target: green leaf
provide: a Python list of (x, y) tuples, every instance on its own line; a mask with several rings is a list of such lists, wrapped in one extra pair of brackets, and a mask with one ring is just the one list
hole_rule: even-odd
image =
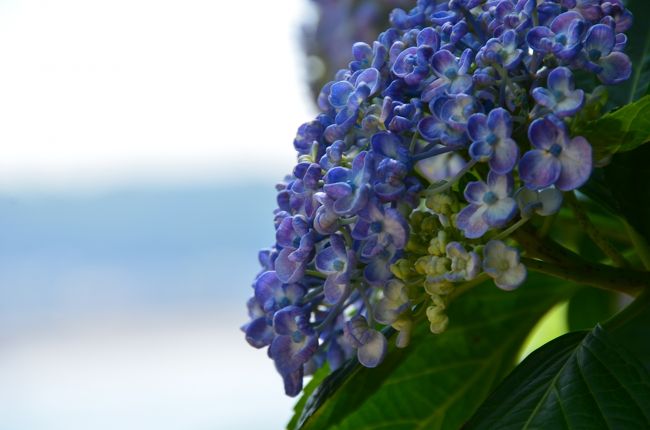
[(574, 331), (591, 329), (598, 323), (606, 320), (612, 316), (616, 311), (616, 302), (618, 298), (617, 294), (608, 291), (592, 288), (584, 288), (578, 292), (569, 300), (568, 313), (568, 322), (570, 331)]
[(589, 140), (595, 152), (595, 159), (601, 159), (605, 156), (618, 152), (626, 152), (634, 149), (650, 140), (650, 96), (646, 96), (635, 102), (627, 105), (613, 112), (604, 115), (600, 118), (587, 124), (576, 132)]
[(604, 169), (605, 182), (610, 190), (612, 196), (616, 201), (621, 213), (627, 220), (649, 243), (650, 240), (650, 145), (645, 145), (635, 150), (622, 154), (616, 154), (613, 158), (611, 164)]
[(512, 368), (518, 352), (532, 327), (554, 304), (566, 298), (576, 290), (569, 284), (560, 283), (532, 273), (527, 283), (515, 292), (504, 292), (489, 284), (483, 284), (453, 301), (449, 309), (450, 325), (448, 331), (440, 335), (431, 334), (426, 323), (419, 324), (408, 348), (391, 350), (382, 365), (374, 369), (366, 369), (352, 361), (324, 380), (308, 399), (295, 429), (352, 429), (356, 430), (385, 429), (456, 429), (467, 419), (486, 397), (502, 376)]
[(602, 429), (612, 428), (641, 429), (650, 428), (650, 374), (644, 364), (650, 356), (636, 345), (646, 343), (649, 326), (648, 305), (650, 294), (646, 293), (641, 305), (633, 304), (623, 314), (622, 323), (615, 319), (604, 328), (599, 325), (590, 332), (575, 332), (564, 335), (545, 345), (533, 353), (506, 378), (466, 425), (464, 429), (518, 429), (541, 428), (566, 429)]
[(645, 21), (650, 15), (650, 2), (647, 0), (626, 0), (625, 5), (634, 14), (634, 22), (631, 29), (627, 33), (628, 39), (628, 43), (625, 51), (632, 61), (632, 76), (627, 82), (610, 88), (610, 100), (616, 106), (622, 106), (638, 99), (648, 91), (650, 82), (650, 27)]

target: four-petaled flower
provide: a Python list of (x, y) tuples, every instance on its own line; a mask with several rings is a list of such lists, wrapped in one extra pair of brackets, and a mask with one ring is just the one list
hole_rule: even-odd
[(330, 238), (330, 246), (321, 250), (316, 257), (315, 263), (316, 267), (319, 271), (327, 276), (324, 286), (324, 292), (325, 298), (329, 303), (334, 304), (338, 302), (345, 294), (349, 286), (350, 278), (356, 262), (354, 251), (346, 249), (345, 243), (343, 239), (340, 235), (332, 235)]
[(375, 256), (388, 246), (393, 245), (400, 249), (404, 247), (408, 238), (409, 227), (406, 221), (400, 213), (396, 209), (390, 208), (386, 208), (374, 202), (370, 202), (363, 211), (359, 213), (359, 219), (352, 232), (352, 238), (363, 241), (361, 246), (360, 253), (362, 258), (370, 258)]
[(513, 181), (511, 175), (500, 175), (490, 171), (487, 183), (480, 181), (470, 182), (465, 189), (464, 195), (469, 204), (458, 215), (456, 222), (458, 228), (462, 230), (467, 238), (479, 238), (489, 229), (503, 226), (514, 217), (517, 207), (515, 200), (511, 197), (513, 189)]
[(500, 288), (506, 290), (513, 290), (523, 283), (526, 277), (526, 269), (519, 259), (519, 252), (514, 248), (507, 246), (502, 241), (494, 240), (490, 240), (486, 245), (484, 249), (483, 268), (484, 272), (494, 279), (496, 285)]
[(519, 175), (529, 189), (544, 189), (554, 184), (557, 188), (563, 191), (568, 191), (579, 187), (585, 183), (589, 177), (592, 167), (592, 149), (586, 139), (580, 136), (570, 139), (565, 124), (554, 116), (550, 116), (534, 121), (530, 126), (528, 132), (529, 140), (534, 148), (523, 155), (519, 163)]
[(580, 89), (576, 90), (575, 87), (572, 73), (567, 67), (558, 67), (550, 72), (547, 83), (548, 88), (538, 87), (533, 90), (532, 95), (538, 104), (553, 112), (558, 118), (575, 115), (581, 109), (584, 104), (584, 91)]
[(357, 348), (357, 357), (360, 363), (366, 367), (372, 368), (377, 366), (382, 362), (387, 350), (387, 341), (383, 334), (375, 330), (368, 327), (368, 323), (364, 317), (358, 316), (348, 322), (345, 326), (345, 334), (346, 338), (353, 346)]
[(468, 133), (473, 142), (469, 148), (469, 152), (473, 159), (480, 161), (487, 161), (492, 171), (499, 174), (505, 174), (510, 172), (516, 164), (519, 154), (519, 150), (515, 141), (511, 138), (512, 128), (512, 120), (510, 114), (503, 108), (492, 109), (487, 116), (480, 113), (472, 115), (469, 119), (468, 124)]

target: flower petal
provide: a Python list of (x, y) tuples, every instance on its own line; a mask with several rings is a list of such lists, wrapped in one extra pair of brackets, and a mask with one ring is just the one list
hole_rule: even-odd
[(592, 148), (588, 141), (582, 137), (574, 137), (558, 157), (561, 164), (561, 172), (556, 183), (557, 188), (563, 191), (567, 191), (575, 189), (584, 184), (588, 179), (592, 170)]

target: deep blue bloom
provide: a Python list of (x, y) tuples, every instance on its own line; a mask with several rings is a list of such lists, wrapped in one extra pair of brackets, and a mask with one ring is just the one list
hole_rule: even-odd
[(430, 107), (432, 115), (424, 117), (418, 124), (418, 129), (422, 137), (428, 141), (441, 143), (447, 146), (461, 146), (467, 143), (468, 137), (466, 132), (469, 117), (480, 109), (475, 98), (471, 96), (463, 94), (454, 96), (443, 96), (436, 99), (430, 103)]
[(314, 197), (320, 204), (315, 214), (313, 224), (315, 230), (319, 233), (323, 235), (331, 234), (335, 232), (339, 229), (339, 215), (334, 210), (334, 205), (335, 201), (324, 192), (319, 192), (314, 195)]
[(609, 26), (603, 24), (599, 24), (590, 28), (585, 39), (584, 46), (584, 58), (581, 59), (581, 64), (588, 70), (596, 73), (601, 82), (610, 85), (616, 84), (627, 80), (631, 74), (631, 63), (628, 57), (623, 53), (614, 50), (616, 42), (616, 37), (613, 29)]
[(408, 103), (404, 103), (397, 101), (393, 101), (389, 96), (385, 96), (383, 103), (380, 119), (387, 129), (395, 133), (400, 133), (411, 130), (416, 126), (422, 115), (422, 104), (419, 99), (413, 99)]
[(432, 68), (434, 73), (438, 78), (431, 83), (423, 92), (422, 97), (423, 102), (427, 102), (443, 94), (456, 94), (467, 93), (471, 90), (473, 83), (472, 77), (468, 73), (473, 57), (472, 50), (468, 49), (462, 53), (460, 60), (448, 50), (440, 50), (433, 55), (431, 62)]
[(549, 27), (543, 26), (533, 27), (527, 35), (527, 41), (530, 47), (535, 51), (544, 54), (552, 54), (561, 60), (568, 61), (575, 58), (582, 48), (582, 38), (586, 28), (586, 24), (582, 16), (578, 12), (570, 11), (561, 14), (552, 21)]
[(440, 44), (439, 36), (434, 29), (429, 27), (424, 29), (418, 34), (417, 45), (407, 48), (400, 53), (395, 60), (392, 67), (392, 72), (398, 77), (402, 78), (409, 85), (416, 85), (429, 75), (431, 58), (438, 49)]
[(497, 64), (502, 66), (507, 70), (513, 70), (519, 66), (524, 56), (523, 50), (519, 48), (519, 44), (517, 34), (514, 30), (507, 30), (498, 38), (494, 38), (490, 39), (477, 55), (477, 63), (484, 66)]

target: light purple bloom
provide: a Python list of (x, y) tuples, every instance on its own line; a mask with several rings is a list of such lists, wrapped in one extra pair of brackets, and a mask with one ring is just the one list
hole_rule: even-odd
[(584, 137), (576, 137), (570, 140), (566, 127), (562, 121), (551, 116), (536, 120), (530, 126), (528, 132), (529, 139), (534, 148), (523, 155), (519, 163), (520, 177), (529, 189), (544, 189), (554, 184), (557, 188), (563, 191), (568, 191), (579, 187), (585, 183), (591, 174), (592, 166), (592, 150), (590, 145)]
[(346, 338), (353, 347), (357, 348), (357, 356), (359, 361), (363, 366), (371, 368), (378, 366), (383, 360), (387, 350), (387, 341), (383, 334), (373, 329), (369, 328), (365, 318), (358, 316), (348, 322), (345, 326), (345, 334)]
[(325, 193), (323, 192), (314, 193), (314, 198), (320, 205), (315, 213), (313, 222), (314, 230), (323, 235), (331, 234), (337, 231), (340, 225), (339, 221), (340, 219), (338, 214), (334, 210), (334, 200)]
[(526, 278), (526, 268), (520, 261), (517, 249), (507, 246), (503, 242), (495, 240), (491, 240), (486, 245), (484, 249), (483, 268), (484, 272), (494, 279), (496, 285), (503, 290), (513, 290), (523, 283)]
[(572, 73), (567, 67), (558, 67), (550, 72), (547, 82), (548, 89), (540, 87), (534, 89), (532, 95), (538, 104), (548, 109), (560, 118), (574, 115), (584, 106), (584, 91), (580, 89), (576, 91)]
[(517, 161), (519, 154), (519, 150), (515, 141), (511, 138), (512, 128), (512, 120), (509, 112), (502, 108), (492, 109), (487, 116), (480, 113), (472, 115), (469, 119), (468, 124), (468, 133), (473, 142), (469, 148), (469, 153), (472, 158), (478, 161), (487, 161), (492, 171), (499, 174), (505, 174), (511, 171), (514, 167)]
[(277, 275), (283, 283), (292, 283), (297, 281), (302, 278), (307, 262), (311, 259), (314, 246), (314, 234), (309, 227), (308, 221), (302, 215), (298, 215), (291, 217), (285, 217), (281, 222), (276, 232), (276, 240), (278, 244), (283, 247), (278, 256), (275, 262), (275, 266)]
[(246, 341), (252, 346), (256, 348), (261, 348), (270, 344), (274, 338), (275, 334), (272, 327), (272, 322), (255, 297), (251, 297), (247, 303), (248, 313), (250, 321), (242, 326), (241, 328), (244, 332)]
[(364, 279), (371, 285), (381, 285), (393, 276), (390, 267), (396, 258), (397, 252), (395, 245), (389, 245), (383, 249), (376, 255), (369, 259), (364, 270)]
[(342, 167), (335, 167), (330, 170), (325, 177), (325, 184), (323, 188), (327, 195), (334, 200), (332, 208), (335, 213), (339, 215), (354, 215), (365, 206), (368, 200), (370, 189), (370, 183), (374, 161), (371, 154), (364, 151), (357, 155), (354, 160), (351, 169), (347, 169)]
[(402, 215), (396, 209), (390, 208), (384, 208), (384, 206), (376, 203), (370, 203), (363, 211), (359, 213), (359, 218), (352, 232), (352, 237), (357, 240), (362, 240), (361, 251), (361, 257), (366, 258), (370, 258), (375, 256), (388, 246), (393, 245), (398, 249), (403, 249), (408, 238), (409, 230), (408, 224)]
[(316, 256), (315, 263), (317, 270), (327, 276), (324, 286), (324, 291), (325, 299), (331, 304), (337, 303), (345, 294), (348, 288), (351, 275), (356, 263), (354, 251), (346, 249), (345, 243), (340, 235), (332, 235), (330, 238), (330, 246), (322, 249)]
[(469, 204), (458, 215), (456, 221), (457, 227), (462, 230), (466, 238), (479, 238), (490, 228), (496, 228), (501, 227), (511, 220), (516, 213), (517, 205), (512, 196), (513, 181), (511, 175), (500, 175), (490, 171), (487, 183), (480, 181), (470, 182), (465, 189), (464, 195)]
[(299, 284), (294, 283), (290, 284), (284, 284), (278, 277), (276, 271), (268, 271), (259, 275), (253, 286), (254, 290), (255, 298), (260, 305), (264, 312), (272, 313), (290, 305), (298, 303), (301, 298), (305, 295), (305, 288)]
[(291, 396), (296, 395), (302, 388), (302, 376), (303, 366), (313, 355), (318, 347), (318, 337), (309, 324), (308, 314), (301, 308), (294, 306), (290, 306), (277, 312), (273, 319), (273, 326), (277, 336), (270, 345), (269, 355), (274, 361), (277, 369), (285, 381), (285, 392)]
[(410, 307), (410, 302), (405, 284), (401, 281), (397, 279), (392, 279), (383, 286), (383, 297), (377, 304), (375, 307), (375, 316), (378, 322), (388, 325), (394, 323), (404, 311)]
[(469, 252), (458, 242), (449, 242), (446, 247), (446, 255), (451, 261), (451, 266), (449, 272), (445, 274), (445, 279), (452, 282), (468, 281), (473, 279), (479, 274), (481, 267), (480, 257), (474, 252)]
[(521, 212), (522, 217), (527, 218), (531, 217), (535, 213), (541, 216), (548, 216), (556, 213), (561, 207), (563, 200), (562, 192), (557, 189), (552, 187), (541, 190), (532, 190), (523, 186), (515, 193), (515, 197)]

